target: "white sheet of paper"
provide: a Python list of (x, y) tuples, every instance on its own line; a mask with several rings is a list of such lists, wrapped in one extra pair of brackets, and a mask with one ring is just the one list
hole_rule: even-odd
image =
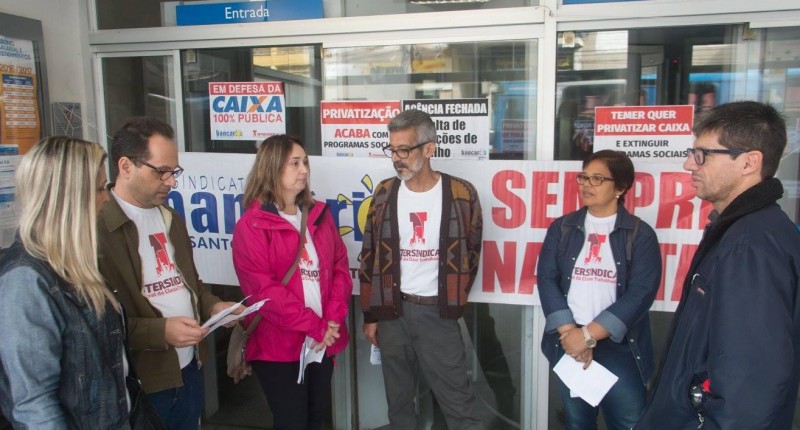
[(381, 365), (381, 355), (379, 347), (375, 346), (376, 345), (371, 344), (370, 355), (370, 364), (375, 365)]
[(262, 300), (248, 307), (239, 314), (232, 314), (233, 311), (244, 302), (246, 298), (238, 303), (214, 315), (201, 326), (204, 328), (208, 327), (210, 333), (219, 327), (234, 321), (236, 321), (260, 309), (263, 304), (270, 299)]
[(307, 336), (300, 354), (300, 359), (299, 372), (297, 382), (299, 384), (303, 382), (305, 369), (308, 364), (315, 362), (321, 363), (325, 355), (326, 347), (317, 353), (311, 345), (315, 342), (313, 338)]
[(578, 362), (565, 353), (559, 362), (555, 365), (553, 370), (571, 391), (571, 393), (581, 398), (591, 405), (596, 407), (619, 378), (595, 360), (593, 361), (587, 369), (583, 370), (583, 363)]

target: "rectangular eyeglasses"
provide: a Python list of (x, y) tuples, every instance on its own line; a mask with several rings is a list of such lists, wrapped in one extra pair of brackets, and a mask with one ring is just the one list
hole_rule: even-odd
[(694, 148), (687, 148), (687, 158), (689, 155), (693, 155), (694, 160), (697, 165), (703, 165), (706, 160), (706, 156), (709, 154), (726, 154), (730, 155), (735, 159), (739, 155), (748, 152), (747, 150), (737, 149), (716, 149)]

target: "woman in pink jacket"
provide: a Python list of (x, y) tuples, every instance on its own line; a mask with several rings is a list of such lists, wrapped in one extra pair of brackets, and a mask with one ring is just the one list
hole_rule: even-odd
[[(344, 349), (349, 339), (346, 327), (346, 319), (353, 286), (345, 246), (326, 204), (312, 200), (309, 185), (310, 168), (307, 155), (300, 140), (283, 135), (275, 135), (262, 142), (247, 181), (244, 197), (245, 212), (235, 226), (232, 249), (234, 266), (243, 292), (249, 304), (268, 299), (258, 312), (262, 317), (246, 345), (245, 359), (249, 361), (262, 386), (274, 418), (274, 429), (320, 429), (330, 410), (333, 356)], [(301, 374), (299, 357), (304, 348), (324, 353), (323, 361), (310, 363)], [(298, 265), (284, 286), (281, 281), (293, 265), (299, 252), (300, 257)], [(304, 212), (306, 217), (306, 239), (301, 242), (300, 234)]]

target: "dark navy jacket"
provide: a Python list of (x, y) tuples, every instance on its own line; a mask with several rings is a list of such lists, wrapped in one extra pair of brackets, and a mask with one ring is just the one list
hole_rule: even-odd
[[(633, 243), (630, 268), (627, 267), (626, 254), (627, 234), (633, 234), (635, 219), (621, 204), (618, 209), (616, 223), (610, 235), (611, 248), (617, 268), (617, 300), (594, 319), (610, 333), (612, 342), (629, 344), (645, 385), (653, 373), (653, 353), (648, 312), (658, 290), (661, 277), (661, 256), (656, 234), (650, 226), (641, 221)], [(576, 323), (567, 302), (567, 294), (570, 288), (572, 272), (585, 240), (584, 225), (587, 211), (586, 207), (557, 219), (549, 227), (539, 258), (537, 273), (539, 294), (546, 320), (545, 332), (542, 341), (542, 351), (553, 367), (564, 353), (559, 342), (557, 328), (563, 324)], [(566, 237), (562, 238), (562, 223), (568, 227)]]
[[(776, 203), (770, 203), (758, 210), (733, 219), (725, 231), (724, 224), (742, 200), (738, 198), (708, 228), (695, 256), (673, 324), (673, 336), (651, 399), (636, 429), (695, 429), (698, 425), (698, 417), (688, 400), (688, 390), (695, 380), (710, 379), (711, 399), (704, 404), (705, 429), (791, 429), (800, 378), (800, 236), (796, 227)], [(768, 187), (757, 186), (749, 190), (749, 197), (756, 200), (769, 193)]]
[(103, 319), (99, 320), (91, 308), (78, 298), (73, 288), (55, 274), (47, 263), (29, 255), (18, 240), (9, 250), (0, 263), (0, 409), (16, 429), (128, 429), (128, 408), (122, 361), (124, 335), (122, 317), (108, 305)]

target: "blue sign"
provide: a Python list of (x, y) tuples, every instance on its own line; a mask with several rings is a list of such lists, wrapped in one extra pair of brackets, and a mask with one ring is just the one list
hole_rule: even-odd
[(223, 24), (310, 19), (323, 18), (323, 9), (322, 0), (271, 0), (267, 1), (218, 3), (183, 4), (176, 6), (177, 26), (195, 25)]
[(2, 79), (4, 85), (11, 85), (32, 86), (33, 84), (33, 78), (26, 76), (18, 76), (14, 75), (4, 74)]

